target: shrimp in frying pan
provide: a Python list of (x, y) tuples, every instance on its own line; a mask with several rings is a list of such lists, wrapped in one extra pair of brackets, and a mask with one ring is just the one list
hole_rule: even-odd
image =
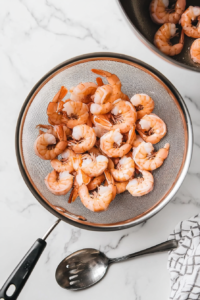
[(152, 0), (150, 4), (150, 15), (153, 21), (158, 24), (171, 23), (177, 24), (179, 21), (185, 9), (186, 5), (186, 0), (177, 0), (175, 3), (174, 7), (170, 8), (169, 7), (169, 0)]
[(167, 55), (170, 56), (178, 55), (182, 50), (184, 45), (184, 31), (182, 30), (179, 41), (180, 42), (174, 45), (171, 44), (170, 41), (176, 34), (176, 25), (172, 23), (166, 23), (160, 27), (156, 33), (154, 39), (154, 43), (157, 48), (162, 52)]
[(190, 52), (191, 57), (194, 62), (200, 64), (200, 38), (198, 39), (197, 39), (193, 42), (191, 47)]
[[(197, 7), (191, 6), (182, 14), (180, 22), (184, 32), (187, 36), (194, 38), (200, 38), (200, 7)], [(192, 22), (194, 21), (197, 20), (198, 22), (196, 26), (193, 26)]]

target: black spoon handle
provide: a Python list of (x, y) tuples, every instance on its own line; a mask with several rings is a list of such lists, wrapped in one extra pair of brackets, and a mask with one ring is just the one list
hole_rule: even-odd
[[(44, 249), (46, 246), (46, 242), (42, 239), (37, 239), (36, 241), (21, 261), (17, 266), (13, 272), (9, 277), (3, 286), (0, 290), (0, 300), (16, 300), (19, 295), (29, 277), (37, 262)], [(10, 295), (9, 290), (11, 293), (11, 287), (13, 290), (12, 295)]]
[(129, 255), (117, 258), (111, 259), (110, 258), (109, 263), (115, 263), (127, 260), (134, 257), (141, 256), (146, 254), (150, 254), (158, 252), (167, 251), (171, 250), (178, 247), (178, 241), (174, 239), (173, 239), (157, 245), (141, 251), (134, 253), (133, 253)]

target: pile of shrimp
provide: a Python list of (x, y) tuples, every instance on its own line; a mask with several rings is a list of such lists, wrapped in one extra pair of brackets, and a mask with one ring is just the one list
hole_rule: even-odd
[(134, 94), (131, 99), (121, 91), (122, 85), (120, 79), (114, 74), (102, 70), (92, 69), (92, 72), (106, 78), (108, 83), (104, 84), (100, 77), (96, 77), (97, 84), (92, 82), (81, 83), (70, 89), (70, 99), (64, 99), (68, 92), (67, 88), (62, 86), (47, 107), (48, 125), (38, 124), (39, 134), (34, 145), (35, 154), (44, 160), (49, 160), (53, 169), (45, 178), (46, 187), (55, 195), (65, 195), (71, 190), (68, 202), (73, 203), (78, 196), (85, 207), (94, 212), (106, 211), (117, 194), (123, 193), (127, 190), (132, 196), (136, 197), (145, 195), (152, 191), (154, 186), (154, 179), (152, 172), (163, 164), (169, 153), (169, 143), (159, 150), (155, 151), (153, 145), (159, 142), (167, 133), (166, 123), (153, 113), (154, 101), (151, 97), (145, 94)]
[[(190, 54), (193, 61), (200, 64), (200, 7), (196, 6), (189, 6), (186, 10), (186, 0), (177, 0), (173, 2), (173, 5), (169, 6), (169, 0), (152, 0), (150, 4), (150, 15), (152, 20), (157, 24), (161, 25), (161, 26), (156, 33), (154, 39), (154, 43), (157, 48), (164, 53), (169, 56), (173, 56), (179, 54), (182, 50), (184, 46), (184, 34), (192, 38), (196, 39), (192, 44), (190, 50)], [(177, 36), (177, 29), (176, 24), (180, 24), (182, 28), (179, 41), (177, 44), (171, 45), (170, 41), (173, 37)]]

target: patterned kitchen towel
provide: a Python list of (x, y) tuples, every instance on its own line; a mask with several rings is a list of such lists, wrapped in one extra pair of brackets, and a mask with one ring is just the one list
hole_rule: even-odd
[(178, 224), (174, 230), (174, 231), (169, 237), (169, 239), (175, 239), (179, 241), (179, 247), (169, 252), (168, 263), (168, 268), (170, 272), (171, 282), (171, 292), (170, 299), (177, 300), (189, 300), (200, 299), (200, 215), (191, 218)]

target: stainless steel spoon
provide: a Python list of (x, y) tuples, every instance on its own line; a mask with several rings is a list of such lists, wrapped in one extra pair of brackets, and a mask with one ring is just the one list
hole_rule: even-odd
[(132, 254), (125, 256), (117, 258), (109, 258), (103, 253), (98, 250), (94, 249), (83, 249), (73, 253), (67, 257), (58, 265), (55, 276), (58, 283), (61, 287), (71, 290), (79, 290), (84, 289), (90, 287), (100, 281), (105, 275), (107, 271), (109, 266), (113, 263), (124, 261), (129, 259), (135, 257), (147, 254), (150, 254), (163, 251), (168, 251), (177, 248), (178, 244), (177, 240), (170, 240), (155, 246)]

